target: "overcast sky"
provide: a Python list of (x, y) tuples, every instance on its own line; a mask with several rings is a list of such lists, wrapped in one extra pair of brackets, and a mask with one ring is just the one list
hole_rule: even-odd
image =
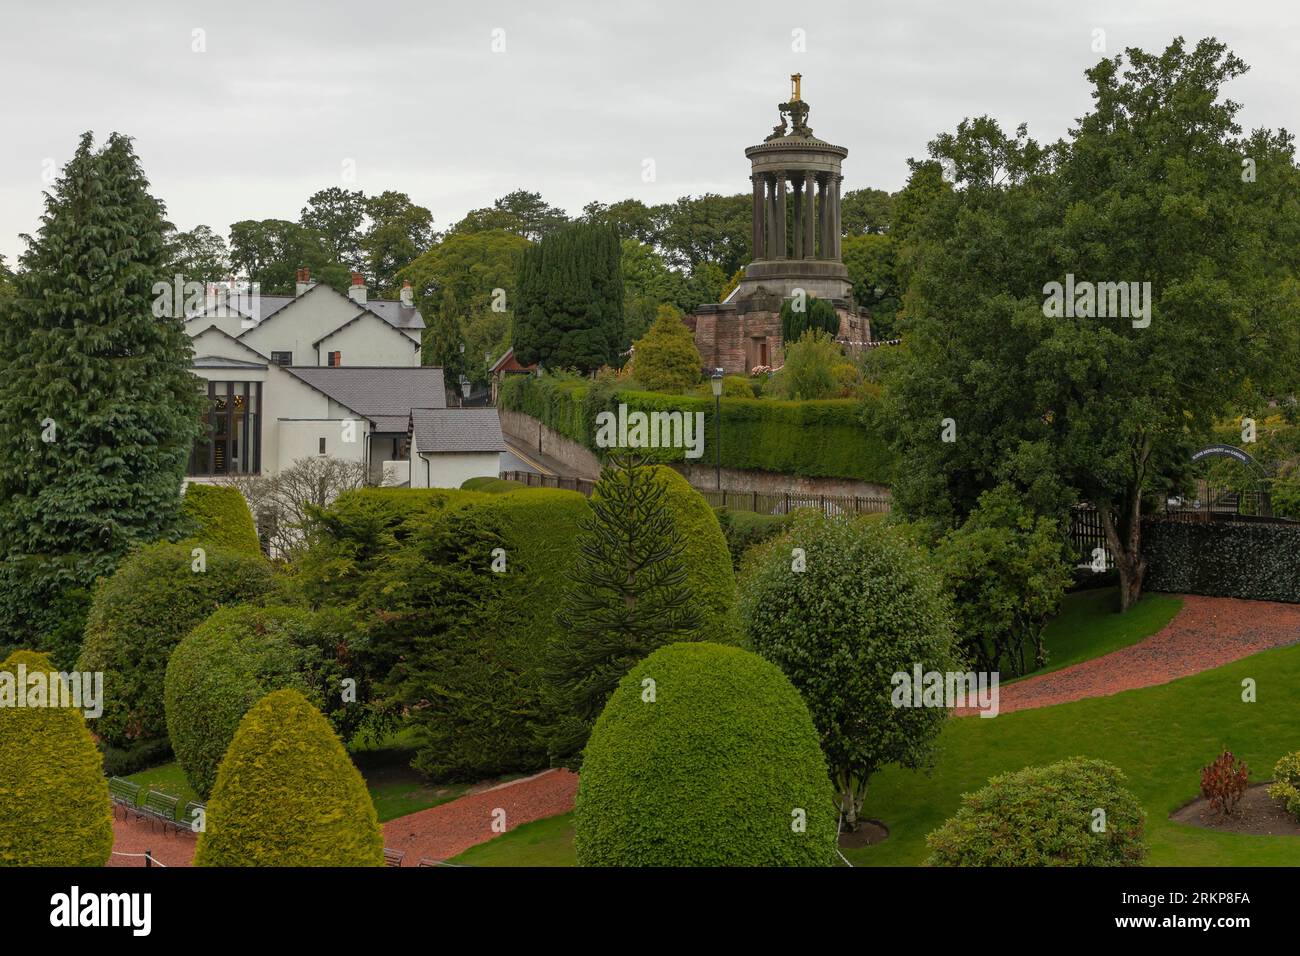
[[(131, 134), (153, 188), (179, 229), (206, 223), (224, 236), (237, 219), (296, 218), (310, 193), (329, 186), (403, 191), (432, 211), (438, 229), (515, 188), (527, 188), (576, 215), (587, 201), (637, 197), (649, 204), (708, 191), (731, 193), (749, 190), (744, 149), (771, 131), (792, 72), (800, 72), (815, 135), (849, 148), (844, 188), (902, 186), (908, 157), (923, 156), (927, 141), (968, 115), (991, 114), (1010, 127), (1024, 120), (1038, 140), (1055, 140), (1090, 104), (1083, 70), (1097, 61), (1094, 30), (1103, 30), (1107, 55), (1132, 45), (1158, 51), (1175, 35), (1220, 37), (1253, 68), (1229, 90), (1244, 106), (1244, 126), (1300, 128), (1300, 6), (1292, 2), (1057, 2), (1053, 0), (743, 3), (732, 0), (567, 0), (435, 0), (155, 2), (0, 1), (0, 89), (4, 90), (0, 185), (0, 251), (11, 265), (23, 246), (17, 234), (35, 231), (42, 207), (43, 171), (67, 162), (82, 130)], [(646, 159), (654, 160), (655, 181), (642, 181)], [(796, 53), (796, 31), (803, 31), (806, 49)]]

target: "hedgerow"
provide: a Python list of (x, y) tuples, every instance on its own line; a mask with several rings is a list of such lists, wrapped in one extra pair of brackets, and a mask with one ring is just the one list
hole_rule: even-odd
[[(100, 755), (82, 713), (76, 709), (50, 706), (20, 707), (0, 704), (0, 866), (74, 866), (99, 867), (107, 864), (114, 840), (108, 789)], [(54, 672), (47, 655), (17, 650), (0, 665), (0, 670), (17, 682), (19, 665), (25, 666), (25, 674)]]
[(576, 802), (575, 847), (580, 866), (828, 866), (833, 860), (837, 828), (827, 770), (808, 711), (796, 690), (775, 666), (746, 651), (709, 643), (680, 643), (658, 649), (633, 668), (621, 682), (597, 722), (588, 743)]
[(325, 717), (297, 690), (283, 689), (265, 695), (246, 712), (219, 767), (211, 799), (207, 802), (206, 825), (198, 840), (194, 858), (195, 866), (345, 866), (383, 866), (383, 836), (367, 786)]
[(101, 583), (93, 600), (77, 670), (104, 672), (104, 714), (96, 721), (96, 734), (113, 746), (122, 747), (131, 742), (166, 736), (163, 688), (168, 657), (182, 638), (220, 606), (258, 600), (273, 590), (271, 567), (260, 555), (211, 547), (196, 556), (192, 545), (161, 543), (142, 547), (124, 560), (112, 576)]
[[(891, 480), (894, 456), (882, 434), (871, 425), (862, 401), (847, 399), (812, 401), (788, 401), (729, 398), (722, 400), (721, 455), (723, 467), (761, 470), (810, 477), (840, 477), (887, 484)], [(540, 376), (512, 376), (503, 383), (499, 399), (500, 407), (526, 413), (601, 456), (605, 450), (596, 446), (596, 415), (602, 411), (617, 412), (619, 404), (626, 404), (629, 412), (673, 411), (705, 414), (704, 452), (700, 462), (715, 462), (715, 402), (711, 399), (646, 392), (594, 388), (586, 380), (557, 375)], [(659, 461), (685, 461), (684, 449), (646, 450)]]
[(1076, 757), (1044, 766), (1027, 768), (993, 777), (986, 787), (962, 797), (963, 804), (956, 814), (926, 838), (932, 853), (928, 863), (935, 866), (1137, 866), (1145, 856), (1144, 813), (1136, 797), (1125, 788), (1126, 777), (1117, 767), (1100, 760)]

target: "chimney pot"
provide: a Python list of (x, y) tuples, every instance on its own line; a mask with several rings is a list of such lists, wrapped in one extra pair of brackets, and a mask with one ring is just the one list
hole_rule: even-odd
[(352, 272), (352, 284), (349, 290), (348, 294), (351, 299), (358, 304), (365, 305), (367, 301), (367, 289), (364, 283), (364, 277), (362, 273), (358, 272)]
[(409, 280), (404, 280), (400, 295), (400, 300), (403, 307), (409, 308), (413, 308), (413, 291)]

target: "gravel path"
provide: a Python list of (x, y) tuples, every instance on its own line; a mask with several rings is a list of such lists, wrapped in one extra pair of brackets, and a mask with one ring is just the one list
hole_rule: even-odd
[[(1300, 605), (1182, 594), (1183, 606), (1171, 621), (1157, 633), (1133, 645), (1060, 670), (999, 687), (1000, 713), (1048, 706), (1091, 697), (1108, 696), (1128, 690), (1161, 684), (1223, 665), (1257, 653), (1300, 641)], [(955, 713), (967, 717), (975, 711), (966, 708)]]
[(161, 824), (155, 823), (151, 826), (147, 820), (138, 820), (132, 815), (124, 821), (122, 812), (119, 808), (115, 811), (114, 826), (114, 852), (107, 865), (111, 867), (139, 867), (145, 865), (145, 860), (140, 856), (125, 854), (143, 854), (147, 848), (156, 860), (168, 867), (186, 867), (191, 865), (197, 836), (189, 831), (183, 830), (179, 832), (169, 827), (164, 835)]
[(417, 866), (421, 858), (445, 860), (494, 837), (521, 824), (567, 812), (573, 808), (578, 779), (577, 775), (565, 769), (552, 769), (524, 779), (513, 781), (384, 823), (385, 844), (390, 848), (406, 851), (404, 866)]

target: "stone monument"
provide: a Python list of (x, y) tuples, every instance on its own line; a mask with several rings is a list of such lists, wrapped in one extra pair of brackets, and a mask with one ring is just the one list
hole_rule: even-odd
[(841, 258), (840, 194), (842, 181), (841, 164), (848, 150), (817, 138), (808, 124), (809, 105), (800, 97), (801, 74), (793, 74), (791, 100), (779, 105), (780, 121), (765, 141), (744, 150), (750, 162), (753, 193), (752, 238), (753, 258), (736, 290), (722, 303), (699, 306), (686, 320), (693, 329), (698, 349), (707, 367), (721, 367), (729, 374), (747, 374), (757, 367), (776, 367), (783, 363), (780, 314), (782, 302), (801, 294), (831, 301), (840, 317), (840, 340), (854, 350), (870, 338), (869, 317), (853, 304), (850, 279)]

